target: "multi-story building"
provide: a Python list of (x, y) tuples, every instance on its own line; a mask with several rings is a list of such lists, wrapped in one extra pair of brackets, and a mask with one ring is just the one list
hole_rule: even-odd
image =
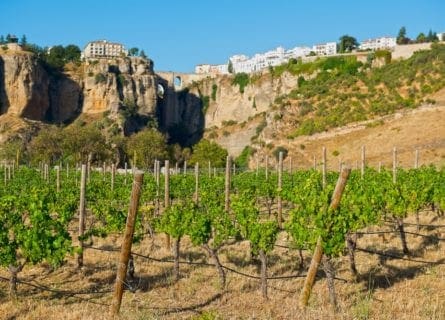
[(333, 55), (337, 54), (337, 43), (335, 42), (330, 42), (322, 44), (317, 44), (313, 46), (312, 51), (315, 52), (316, 55), (323, 55), (327, 56), (329, 55)]
[(106, 40), (100, 40), (94, 41), (88, 43), (85, 47), (82, 53), (82, 58), (111, 58), (124, 56), (128, 55), (128, 52), (122, 44), (118, 43), (110, 42)]
[(384, 36), (386, 37), (382, 37), (370, 39), (365, 40), (360, 44), (359, 49), (364, 50), (370, 50), (389, 49), (393, 49), (396, 45), (396, 38), (394, 37), (390, 37)]
[(295, 48), (287, 50), (285, 53), (285, 56), (286, 60), (290, 59), (292, 58), (297, 59), (301, 57), (308, 56), (312, 50), (311, 48), (307, 47), (295, 47)]

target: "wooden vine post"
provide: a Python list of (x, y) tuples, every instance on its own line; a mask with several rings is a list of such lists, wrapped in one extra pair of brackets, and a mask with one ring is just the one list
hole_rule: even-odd
[(82, 239), (84, 233), (85, 225), (85, 196), (87, 168), (85, 164), (82, 164), (81, 171), (81, 178), (80, 193), (79, 216), (79, 243), (80, 251), (77, 258), (78, 266), (80, 269), (83, 265), (83, 253), (84, 243)]
[(112, 163), (111, 168), (111, 188), (112, 192), (114, 190), (115, 178), (116, 171), (116, 167), (114, 163)]
[(198, 161), (195, 165), (195, 185), (194, 202), (197, 203), (198, 203), (199, 197), (198, 199), (199, 189), (199, 165)]
[(366, 161), (366, 156), (365, 152), (366, 152), (364, 144), (361, 149), (361, 177), (363, 178), (365, 173)]
[(56, 192), (59, 193), (60, 191), (60, 170), (61, 166), (56, 166)]
[[(310, 266), (305, 280), (303, 288), (300, 295), (300, 305), (303, 307), (307, 306), (310, 295), (317, 271), (323, 255), (322, 238), (318, 237), (316, 245)], [(351, 171), (349, 168), (344, 167), (341, 172), (334, 191), (331, 201), (330, 205), (330, 209), (333, 210), (337, 209), (340, 203), (341, 197), (345, 187), (346, 183)]]
[(113, 316), (117, 316), (119, 312), (123, 295), (124, 285), (126, 278), (127, 268), (130, 257), (136, 218), (143, 180), (143, 173), (136, 173), (134, 177), (129, 209), (126, 224), (123, 241), (120, 254), (113, 297), (113, 301), (111, 307), (111, 313)]
[(283, 163), (283, 152), (280, 151), (279, 154), (278, 173), (278, 195), (277, 199), (278, 205), (278, 216), (277, 214), (278, 225), (281, 230), (282, 226), (282, 198), (281, 194), (282, 190), (282, 183)]
[(327, 160), (326, 151), (326, 147), (323, 147), (322, 150), (322, 182), (323, 190), (326, 186), (327, 182)]
[[(164, 173), (165, 182), (164, 185), (164, 210), (167, 210), (170, 206), (170, 197), (169, 178), (169, 173), (170, 169), (169, 164), (169, 160), (165, 160)], [(170, 236), (167, 233), (166, 238), (166, 246), (168, 250), (171, 246)]]
[(229, 212), (230, 206), (230, 194), (231, 174), (231, 164), (232, 160), (230, 156), (227, 156), (226, 163), (225, 182), (225, 211), (228, 212)]
[(417, 148), (415, 151), (415, 155), (414, 168), (417, 169), (418, 169), (419, 165), (419, 151)]

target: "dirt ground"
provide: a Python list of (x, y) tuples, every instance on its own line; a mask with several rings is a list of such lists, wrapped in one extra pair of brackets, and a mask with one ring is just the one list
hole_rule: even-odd
[(354, 168), (361, 161), (361, 147), (365, 145), (367, 165), (377, 169), (380, 161), (382, 166), (392, 167), (393, 147), (397, 149), (398, 166), (407, 168), (414, 167), (415, 151), (419, 151), (419, 165), (425, 165), (434, 164), (440, 166), (445, 165), (445, 104), (440, 106), (426, 106), (413, 110), (404, 111), (369, 122), (355, 124), (307, 137), (299, 137), (291, 141), (284, 139), (276, 145), (284, 145), (289, 151), (289, 155), (292, 159), (294, 166), (306, 168), (313, 166), (315, 156), (318, 163), (321, 163), (322, 147), (327, 147), (327, 164), (329, 169), (338, 170), (340, 162)]
[[(185, 263), (180, 265), (181, 278), (176, 282), (172, 274), (173, 263), (156, 261), (135, 255), (135, 279), (129, 282), (131, 289), (124, 292), (120, 319), (438, 319), (445, 319), (445, 218), (430, 212), (423, 212), (421, 216), (421, 224), (440, 227), (422, 227), (418, 233), (430, 236), (424, 237), (408, 234), (408, 244), (412, 255), (406, 259), (440, 262), (437, 264), (416, 262), (357, 251), (357, 267), (360, 275), (357, 281), (352, 277), (346, 256), (334, 259), (339, 280), (335, 283), (338, 296), (339, 310), (335, 313), (329, 302), (327, 286), (323, 270), (319, 271), (308, 307), (304, 310), (299, 307), (298, 298), (304, 281), (304, 277), (285, 279), (269, 280), (269, 300), (264, 300), (261, 295), (259, 280), (228, 272), (226, 289), (221, 288), (216, 270), (213, 266)], [(7, 294), (8, 287), (6, 282), (0, 280), (0, 319), (110, 319), (109, 313), (117, 261), (118, 252), (100, 251), (119, 247), (121, 239), (117, 236), (111, 236), (105, 239), (96, 239), (92, 246), (101, 250), (86, 249), (85, 254), (85, 267), (81, 270), (76, 269), (76, 257), (70, 257), (64, 266), (55, 270), (46, 265), (28, 266), (19, 276), (20, 280), (52, 291), (43, 290), (23, 284), (19, 284), (17, 301), (10, 301)], [(268, 267), (269, 276), (305, 275), (311, 259), (309, 252), (304, 252), (304, 268), (299, 269), (299, 259), (297, 250), (277, 247), (269, 256)], [(261, 270), (258, 261), (250, 259), (246, 241), (226, 246), (219, 251), (223, 265), (250, 275), (258, 276)], [(396, 232), (383, 235), (375, 234), (359, 235), (358, 248), (383, 252), (390, 256), (402, 256), (400, 241)], [(152, 258), (164, 260), (173, 258), (171, 252), (165, 248), (165, 236), (159, 235), (152, 239), (147, 239), (133, 247), (133, 251)], [(203, 250), (192, 246), (185, 238), (182, 244), (181, 261), (199, 263), (210, 262)], [(364, 230), (369, 231), (393, 230), (388, 224)], [(290, 244), (283, 233), (276, 244), (285, 246)], [(417, 233), (415, 225), (408, 225), (406, 231)], [(0, 272), (0, 276), (9, 277), (4, 267)], [(407, 222), (415, 223), (413, 218), (407, 218)]]

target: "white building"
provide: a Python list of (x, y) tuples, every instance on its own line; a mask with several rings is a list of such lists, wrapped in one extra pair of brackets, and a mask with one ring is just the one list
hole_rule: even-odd
[(300, 57), (308, 56), (312, 50), (310, 47), (295, 47), (295, 48), (287, 50), (285, 53), (285, 57), (287, 60), (292, 58), (297, 59)]
[(439, 41), (445, 41), (445, 32), (440, 32), (442, 33), (438, 33), (436, 34)]
[(324, 55), (326, 56), (333, 55), (337, 54), (337, 43), (335, 42), (329, 42), (327, 43), (321, 44), (317, 44), (313, 46), (312, 51), (314, 51), (316, 55)]
[(205, 64), (200, 64), (195, 67), (195, 74), (228, 74), (228, 65), (226, 64), (215, 65)]
[(396, 38), (394, 37), (381, 37), (377, 38), (369, 39), (362, 41), (362, 42), (359, 47), (362, 50), (370, 50), (389, 49), (393, 49), (396, 45)]
[(122, 44), (118, 43), (109, 42), (106, 40), (100, 40), (94, 41), (88, 43), (85, 47), (82, 53), (82, 58), (112, 58), (116, 57), (127, 56), (128, 52)]

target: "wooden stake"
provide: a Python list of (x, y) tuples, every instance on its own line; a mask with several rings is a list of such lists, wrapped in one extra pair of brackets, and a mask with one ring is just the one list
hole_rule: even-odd
[(127, 182), (127, 168), (128, 166), (127, 162), (125, 162), (124, 167), (124, 183), (126, 186)]
[(293, 175), (292, 174), (293, 168), (292, 157), (289, 157), (289, 174)]
[(361, 149), (361, 176), (363, 179), (365, 172), (366, 161), (365, 156), (365, 146), (363, 145)]
[(111, 189), (112, 191), (114, 190), (115, 178), (116, 169), (115, 171), (115, 165), (116, 164), (112, 163), (111, 168)]
[(195, 165), (195, 189), (194, 200), (196, 204), (198, 203), (198, 199), (199, 183), (199, 164), (198, 161)]
[(230, 208), (230, 192), (231, 178), (231, 174), (230, 176), (231, 171), (230, 169), (232, 160), (230, 156), (227, 156), (226, 163), (225, 182), (225, 211), (228, 212), (229, 212)]
[(208, 161), (208, 176), (210, 179), (211, 175), (211, 171), (212, 173), (211, 168), (211, 163), (212, 162)]
[(57, 193), (60, 192), (60, 167), (58, 166), (56, 166), (56, 191)]
[[(169, 177), (169, 160), (165, 160), (165, 164), (164, 169), (165, 170), (164, 175), (165, 180), (164, 187), (164, 209), (167, 210), (170, 206)], [(171, 245), (170, 241), (170, 237), (167, 233), (166, 238), (166, 245), (167, 249), (170, 249)]]
[(326, 160), (327, 162), (326, 153), (326, 147), (323, 147), (322, 150), (322, 182), (323, 190), (326, 186), (326, 182), (327, 176), (326, 178), (327, 172), (327, 165)]
[(395, 146), (393, 149), (393, 183), (396, 183), (397, 169), (397, 150)]
[[(322, 238), (318, 237), (316, 245), (310, 266), (306, 277), (302, 291), (300, 295), (300, 303), (302, 307), (307, 306), (310, 295), (315, 278), (323, 253), (322, 242)], [(348, 178), (351, 171), (349, 168), (343, 168), (336, 185), (331, 201), (330, 205), (330, 209), (334, 210), (338, 208), (341, 198), (343, 192)]]
[(134, 177), (130, 202), (125, 231), (119, 260), (112, 305), (111, 308), (111, 312), (112, 316), (117, 316), (119, 312), (123, 295), (124, 285), (126, 278), (127, 268), (130, 256), (137, 212), (143, 180), (143, 173), (137, 173)]
[(277, 199), (278, 205), (278, 216), (277, 214), (278, 225), (281, 230), (282, 226), (282, 199), (281, 195), (282, 187), (282, 183), (283, 163), (283, 152), (279, 151), (278, 174), (278, 195)]
[(414, 168), (417, 169), (418, 169), (419, 165), (419, 151), (417, 148), (415, 151), (415, 155)]
[(85, 225), (85, 200), (86, 178), (86, 171), (87, 169), (85, 164), (82, 164), (81, 171), (81, 180), (80, 193), (79, 216), (79, 243), (80, 251), (78, 255), (77, 262), (78, 260), (78, 266), (80, 269), (83, 265), (83, 253), (84, 243), (82, 239), (81, 241), (81, 237), (83, 237)]

